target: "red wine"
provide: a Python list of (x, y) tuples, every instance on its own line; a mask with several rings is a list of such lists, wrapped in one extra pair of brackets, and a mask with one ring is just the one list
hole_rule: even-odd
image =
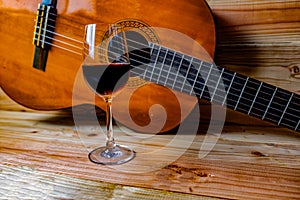
[(90, 87), (99, 94), (102, 95), (112, 95), (113, 92), (116, 92), (123, 88), (126, 84), (128, 80), (129, 76), (127, 72), (128, 72), (130, 68), (130, 64), (124, 63), (113, 63), (109, 65), (85, 65), (81, 68), (83, 68), (83, 73), (86, 80)]

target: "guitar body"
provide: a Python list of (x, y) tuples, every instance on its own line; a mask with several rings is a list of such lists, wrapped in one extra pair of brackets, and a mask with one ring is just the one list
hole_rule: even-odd
[[(27, 1), (23, 0), (2, 0), (0, 4), (0, 36), (1, 40), (0, 51), (0, 86), (13, 100), (29, 108), (40, 110), (51, 110), (62, 109), (74, 106), (73, 96), (74, 83), (78, 84), (76, 98), (80, 104), (88, 103), (97, 105), (104, 110), (104, 104), (101, 98), (95, 96), (86, 85), (80, 72), (82, 60), (81, 51), (84, 34), (84, 25), (92, 23), (107, 23), (126, 22), (133, 28), (140, 25), (174, 30), (186, 35), (201, 45), (212, 58), (214, 54), (215, 42), (215, 29), (212, 14), (204, 0), (191, 0), (163, 1), (157, 0), (149, 1), (143, 0), (125, 1), (109, 0), (87, 1), (57, 0), (57, 15), (53, 45), (49, 51), (45, 72), (32, 67), (35, 47), (32, 43), (37, 10), (40, 0)], [(143, 83), (139, 86), (126, 88), (114, 101), (114, 116), (116, 120), (129, 127), (141, 131), (146, 131), (127, 124), (128, 112), (121, 111), (123, 106), (130, 98), (129, 109), (130, 116), (141, 128), (149, 123), (149, 110), (152, 105), (159, 104), (163, 106), (167, 115), (167, 120), (160, 132), (167, 131), (177, 126), (193, 109), (197, 102), (197, 98), (178, 93), (186, 103), (179, 105), (173, 92), (166, 88), (152, 83)], [(160, 44), (181, 49), (178, 39), (167, 34), (163, 35), (154, 31), (155, 38)], [(159, 110), (151, 114), (154, 118), (159, 119), (161, 115)], [(85, 96), (94, 96), (92, 101)]]

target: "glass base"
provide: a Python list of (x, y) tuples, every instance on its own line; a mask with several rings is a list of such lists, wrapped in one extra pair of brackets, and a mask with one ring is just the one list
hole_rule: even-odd
[(97, 164), (108, 165), (115, 165), (122, 164), (131, 160), (135, 157), (135, 152), (128, 147), (119, 145), (116, 145), (116, 146), (112, 148), (102, 147), (97, 148), (90, 152), (88, 158), (89, 156), (90, 161)]

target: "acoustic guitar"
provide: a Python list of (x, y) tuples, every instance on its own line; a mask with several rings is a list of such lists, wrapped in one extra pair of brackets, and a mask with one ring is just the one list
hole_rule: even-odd
[[(149, 117), (149, 110), (153, 105), (158, 104), (163, 106), (167, 115), (166, 122), (159, 132), (164, 132), (175, 128), (190, 114), (200, 98), (211, 102), (290, 129), (299, 132), (300, 128), (300, 99), (299, 95), (214, 65), (212, 59), (216, 43), (214, 22), (212, 14), (208, 6), (204, 0), (172, 1), (172, 6), (166, 1), (155, 0), (151, 1), (140, 0), (128, 1), (101, 1), (35, 0), (30, 1), (2, 0), (0, 4), (0, 35), (1, 39), (0, 54), (0, 86), (15, 101), (29, 108), (40, 110), (51, 110), (62, 109), (74, 106), (74, 87), (76, 82), (76, 98), (80, 104), (93, 104), (104, 109), (103, 101), (92, 93), (85, 83), (81, 70), (84, 28), (86, 24), (97, 23), (107, 24), (112, 23), (117, 23), (123, 26), (128, 35), (128, 43), (132, 46), (130, 58), (132, 63), (133, 73), (137, 76), (131, 78), (128, 85), (121, 94), (114, 99), (114, 118), (123, 124), (138, 131), (145, 131), (141, 127), (146, 126), (151, 118), (159, 121), (162, 113), (154, 110)], [(177, 37), (176, 32), (181, 33), (191, 39), (186, 43)], [(122, 111), (123, 105), (129, 103), (129, 112)], [(128, 121), (129, 116), (139, 126), (133, 126)], [(184, 103), (178, 103), (177, 98), (183, 99)], [(93, 100), (86, 97), (94, 95)], [(200, 48), (194, 48), (196, 42)], [(138, 59), (139, 55), (143, 55), (143, 59)], [(142, 54), (146, 51), (147, 55)]]

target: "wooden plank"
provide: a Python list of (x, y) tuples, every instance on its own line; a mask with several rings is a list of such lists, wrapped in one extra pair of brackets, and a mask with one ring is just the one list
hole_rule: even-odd
[(157, 190), (119, 185), (108, 183), (75, 178), (70, 176), (66, 176), (53, 173), (49, 173), (33, 169), (25, 166), (17, 167), (8, 166), (4, 165), (0, 165), (1, 172), (0, 175), (0, 189), (1, 199), (22, 199), (26, 198), (35, 199), (84, 199), (88, 200), (97, 199), (97, 200), (120, 199), (124, 200), (137, 199), (161, 200), (162, 199), (171, 198), (175, 200), (186, 199), (194, 200), (199, 199), (203, 199), (212, 200), (216, 198), (184, 194), (180, 193)]
[(299, 43), (300, 39), (300, 2), (296, 0), (282, 0), (276, 1), (272, 0), (258, 1), (254, 1), (244, 0), (240, 1), (232, 0), (207, 0), (213, 11), (216, 20), (217, 38), (216, 63), (238, 72), (283, 88), (292, 91), (300, 91), (300, 81), (299, 77), (300, 61), (300, 47)]
[[(300, 154), (299, 135), (285, 129), (270, 127), (264, 128), (260, 127), (226, 126), (223, 133), (211, 152), (203, 159), (198, 158), (199, 148), (205, 135), (198, 135), (189, 149), (179, 159), (156, 171), (139, 174), (132, 174), (93, 164), (87, 158), (87, 149), (76, 131), (69, 112), (38, 112), (26, 109), (2, 97), (0, 120), (0, 147), (2, 176), (10, 171), (8, 178), (4, 183), (10, 182), (12, 189), (14, 184), (18, 184), (18, 170), (25, 168), (28, 177), (38, 180), (46, 174), (50, 176), (49, 184), (43, 183), (47, 187), (51, 187), (63, 178), (62, 188), (71, 188), (62, 193), (63, 189), (54, 192), (58, 195), (71, 195), (73, 187), (94, 189), (93, 186), (83, 184), (95, 184), (111, 193), (115, 185), (122, 188), (120, 193), (124, 194), (127, 187), (141, 191), (137, 194), (129, 193), (135, 197), (141, 195), (140, 199), (148, 199), (149, 193), (161, 195), (165, 194), (180, 198), (197, 198), (193, 196), (181, 196), (177, 193), (169, 193), (170, 191), (188, 194), (228, 198), (248, 199), (289, 198), (298, 198), (300, 194), (300, 169)], [(159, 161), (149, 159), (148, 163), (138, 163), (136, 167), (141, 167), (145, 165), (152, 165)], [(20, 188), (20, 195), (25, 190), (33, 192), (42, 190), (29, 187)], [(162, 135), (162, 139), (167, 140), (174, 136), (170, 134)], [(88, 194), (83, 190), (83, 197)], [(104, 194), (98, 192), (95, 196)], [(163, 144), (157, 143), (158, 146)]]

